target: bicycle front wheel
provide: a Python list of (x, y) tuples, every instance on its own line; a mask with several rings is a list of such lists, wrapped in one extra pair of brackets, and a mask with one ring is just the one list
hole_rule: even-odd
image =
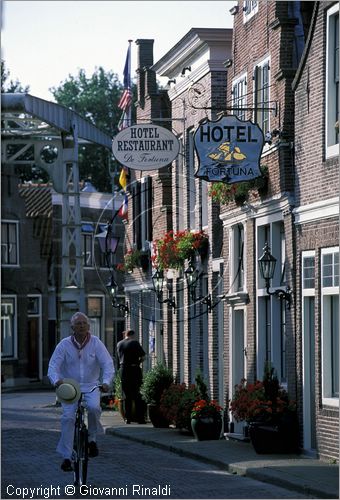
[(80, 486), (86, 483), (87, 478), (88, 458), (88, 429), (84, 426), (80, 429), (76, 429), (74, 439), (74, 486)]

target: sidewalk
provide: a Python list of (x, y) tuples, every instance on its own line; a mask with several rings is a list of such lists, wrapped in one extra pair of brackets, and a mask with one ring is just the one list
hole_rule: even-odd
[(151, 423), (143, 425), (134, 424), (126, 425), (118, 412), (106, 412), (101, 415), (106, 434), (116, 435), (120, 437), (140, 442), (147, 445), (164, 449), (214, 465), (231, 473), (242, 475), (273, 484), (316, 498), (339, 498), (339, 467), (335, 464), (328, 464), (319, 460), (297, 455), (257, 455), (250, 443), (222, 439), (218, 441), (197, 441), (190, 435), (181, 434), (178, 430), (154, 428)]

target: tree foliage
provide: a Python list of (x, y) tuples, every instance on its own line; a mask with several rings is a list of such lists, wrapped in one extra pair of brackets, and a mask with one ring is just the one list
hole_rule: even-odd
[(10, 75), (10, 71), (6, 68), (5, 63), (2, 59), (1, 62), (1, 93), (12, 93), (19, 92), (17, 93), (23, 92), (21, 93), (29, 92), (29, 86), (24, 86), (20, 83), (18, 79), (17, 78), (14, 82), (12, 79), (8, 80)]
[[(106, 72), (100, 67), (95, 70), (92, 76), (87, 77), (84, 70), (80, 69), (77, 76), (70, 76), (58, 86), (50, 89), (57, 103), (65, 106), (73, 110), (88, 120), (94, 125), (112, 137), (118, 133), (118, 124), (122, 111), (117, 107), (123, 88), (122, 84), (118, 81), (118, 76), (110, 71)], [(80, 178), (84, 180), (88, 178), (99, 191), (110, 192), (111, 188), (110, 167), (112, 171), (115, 165), (111, 157), (111, 152), (105, 148), (92, 144), (79, 146), (79, 162)]]

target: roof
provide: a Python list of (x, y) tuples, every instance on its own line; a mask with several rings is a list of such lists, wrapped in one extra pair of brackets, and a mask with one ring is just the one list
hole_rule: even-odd
[(310, 25), (307, 39), (304, 50), (301, 57), (300, 62), (295, 75), (294, 79), (292, 83), (292, 88), (294, 92), (298, 85), (304, 69), (309, 53), (314, 34), (315, 26), (318, 14), (319, 8), (319, 2), (315, 2), (314, 8)]
[(151, 67), (157, 74), (171, 78), (177, 73), (179, 68), (190, 61), (209, 48), (213, 53), (213, 58), (217, 58), (225, 61), (228, 57), (227, 53), (231, 48), (233, 30), (228, 28), (191, 28), (191, 30), (176, 44), (157, 62)]
[(14, 124), (13, 128), (7, 127), (3, 128), (2, 133), (4, 137), (16, 136), (25, 134), (15, 121), (25, 119), (27, 124), (27, 117), (21, 117), (23, 113), (41, 121), (38, 125), (34, 124), (34, 129), (27, 128), (26, 135), (44, 135), (44, 136), (60, 134), (61, 131), (69, 134), (73, 130), (73, 126), (76, 125), (79, 138), (111, 149), (112, 145), (112, 138), (82, 117), (74, 111), (58, 104), (38, 98), (27, 93), (6, 93), (1, 94), (2, 116), (2, 120), (12, 120)]

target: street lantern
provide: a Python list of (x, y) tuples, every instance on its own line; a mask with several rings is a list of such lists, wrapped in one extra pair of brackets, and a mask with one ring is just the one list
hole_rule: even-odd
[(162, 299), (162, 295), (164, 283), (164, 275), (163, 270), (158, 269), (157, 267), (152, 275), (152, 279), (153, 289), (156, 294), (157, 300), (159, 303), (164, 304), (162, 303), (167, 303), (173, 308), (175, 313), (176, 305), (174, 297), (170, 297), (170, 291), (168, 288), (168, 298), (166, 299)]
[(189, 292), (193, 301), (197, 300), (196, 299), (196, 290), (200, 273), (198, 268), (194, 268), (193, 263), (191, 260), (186, 270), (184, 272)]
[(116, 252), (118, 245), (119, 241), (119, 237), (114, 237), (112, 234), (112, 229), (111, 225), (108, 225), (107, 229), (96, 235), (94, 236), (96, 237), (99, 244), (101, 252), (104, 254), (113, 254)]
[(111, 299), (111, 303), (114, 308), (117, 308), (122, 311), (128, 314), (129, 312), (129, 308), (128, 303), (123, 304), (118, 301), (118, 285), (114, 279), (112, 275), (109, 281), (106, 286), (109, 295)]
[(266, 242), (264, 247), (262, 256), (258, 260), (259, 269), (261, 277), (264, 279), (267, 294), (276, 296), (282, 300), (282, 299), (286, 301), (287, 309), (290, 309), (291, 297), (292, 291), (288, 285), (285, 289), (277, 289), (270, 293), (270, 282), (274, 276), (275, 268), (277, 260), (270, 252), (270, 248), (267, 242)]

